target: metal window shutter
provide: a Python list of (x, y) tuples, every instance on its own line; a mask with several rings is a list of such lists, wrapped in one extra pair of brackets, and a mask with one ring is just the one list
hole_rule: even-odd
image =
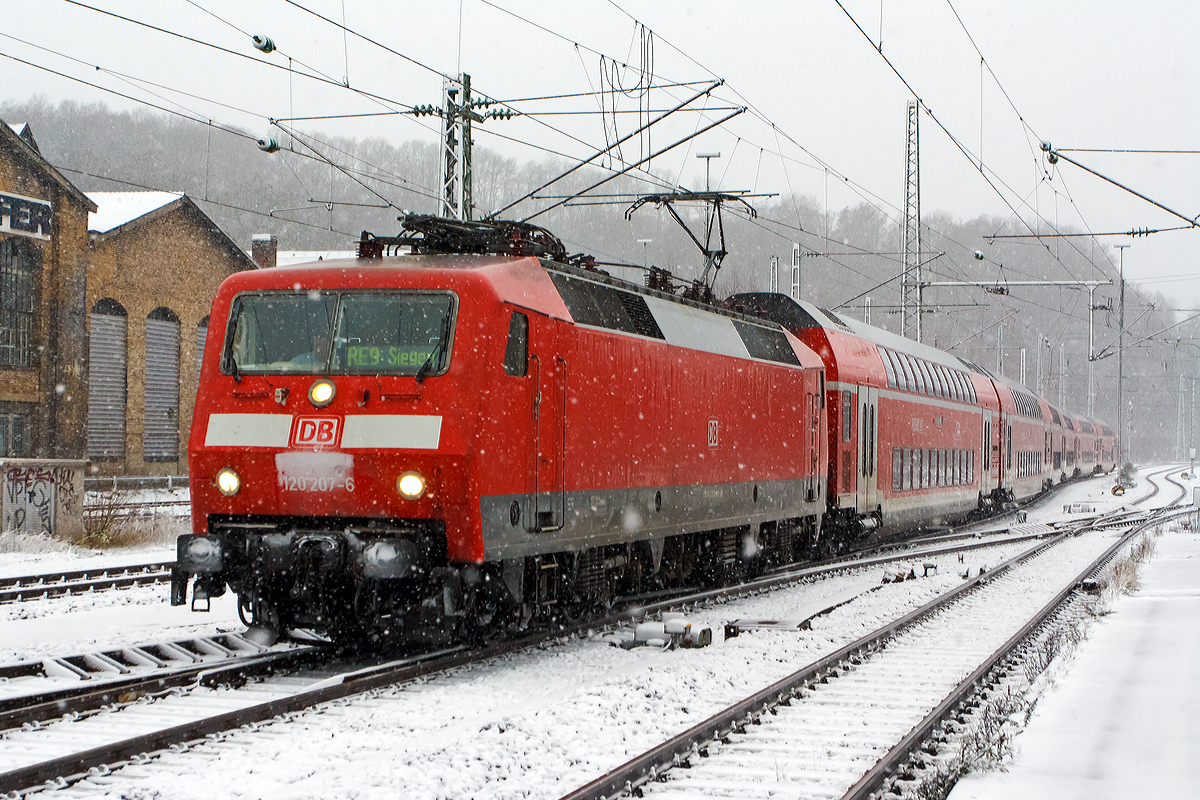
[(199, 376), (203, 360), (204, 350), (207, 332), (207, 325), (197, 327), (196, 340), (196, 369), (197, 381), (199, 380)]
[(178, 459), (179, 361), (179, 323), (147, 319), (145, 343), (146, 366), (145, 387), (145, 408), (143, 442), (143, 459), (149, 461), (173, 461)]
[(89, 458), (98, 459), (124, 458), (125, 449), (126, 389), (126, 317), (92, 314), (90, 318), (87, 450)]

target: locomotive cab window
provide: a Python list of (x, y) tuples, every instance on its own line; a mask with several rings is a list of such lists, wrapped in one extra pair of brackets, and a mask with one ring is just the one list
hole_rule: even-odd
[(523, 313), (514, 311), (511, 315), (507, 343), (504, 358), (504, 366), (507, 375), (521, 377), (527, 375), (528, 367), (528, 317)]
[(227, 373), (284, 374), (442, 374), (448, 367), (456, 301), (453, 295), (443, 292), (322, 292), (316, 290), (302, 293), (269, 293), (238, 296), (232, 307), (222, 370)]

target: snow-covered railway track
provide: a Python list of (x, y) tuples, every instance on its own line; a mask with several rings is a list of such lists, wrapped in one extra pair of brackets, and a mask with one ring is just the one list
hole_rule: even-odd
[(1128, 532), (1112, 543), (1112, 534), (1097, 532), (1061, 536), (1037, 546), (718, 713), (566, 796), (571, 800), (627, 796), (634, 791), (667, 797), (774, 797), (781, 791), (788, 795), (866, 798), (882, 784), (1005, 658), (1109, 560), (1135, 534), (1161, 517), (1128, 525)]
[[(895, 555), (797, 570), (747, 585), (674, 597), (552, 633), (543, 633), (475, 650), (456, 650), (336, 673), (329, 662), (239, 688), (229, 688), (229, 684), (244, 684), (249, 675), (266, 671), (252, 658), (247, 666), (197, 665), (185, 675), (138, 681), (132, 675), (123, 691), (107, 685), (82, 694), (81, 699), (50, 697), (12, 713), (17, 724), (33, 728), (0, 734), (6, 741), (0, 752), (0, 793), (18, 791), (50, 781), (69, 783), (95, 769), (107, 770), (139, 754), (192, 742), (242, 726), (252, 725), (333, 701), (419, 678), (535, 645), (589, 628), (635, 619), (668, 608), (754, 595), (819, 577), (915, 558), (913, 551), (904, 551)], [(990, 541), (969, 540), (958, 544), (923, 549), (919, 555), (928, 557), (989, 547), (1013, 547), (1013, 543), (1045, 534)], [(132, 735), (114, 738), (114, 732)]]
[(166, 583), (170, 581), (172, 562), (155, 562), (121, 566), (13, 577), (0, 578), (0, 604), (49, 598), (122, 588)]
[(283, 643), (267, 648), (236, 634), (219, 634), (215, 636), (161, 642), (1, 666), (0, 677), (6, 678), (0, 698), (0, 732), (43, 723), (66, 716), (77, 718), (101, 709), (112, 709), (146, 697), (154, 697), (177, 688), (243, 683), (253, 676), (296, 668), (320, 657), (320, 645)]

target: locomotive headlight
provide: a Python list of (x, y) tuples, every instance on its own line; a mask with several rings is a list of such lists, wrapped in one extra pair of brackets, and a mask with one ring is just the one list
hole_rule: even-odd
[(315, 382), (310, 386), (309, 393), (309, 399), (313, 406), (318, 408), (322, 408), (329, 405), (334, 399), (336, 395), (336, 390), (334, 385), (330, 380), (322, 379)]
[(219, 490), (223, 495), (232, 496), (238, 493), (241, 483), (240, 478), (236, 472), (230, 467), (224, 467), (218, 471), (215, 482)]
[(399, 476), (397, 480), (397, 489), (402, 496), (409, 500), (414, 500), (418, 499), (424, 495), (426, 490), (426, 482), (423, 476), (415, 471), (408, 471)]

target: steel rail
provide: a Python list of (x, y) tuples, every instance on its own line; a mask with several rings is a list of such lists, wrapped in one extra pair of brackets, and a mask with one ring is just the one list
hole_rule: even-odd
[(1042, 542), (999, 565), (995, 569), (968, 580), (917, 609), (893, 621), (721, 711), (686, 731), (649, 750), (584, 786), (564, 796), (562, 800), (600, 800), (629, 794), (705, 748), (708, 743), (744, 729), (780, 704), (788, 703), (809, 684), (837, 671), (842, 662), (860, 660), (887, 640), (996, 577), (1005, 573), (1014, 565), (1035, 556), (1065, 539), (1068, 534), (1061, 533), (1052, 539)]
[[(723, 738), (733, 732), (740, 732), (779, 705), (789, 703), (803, 688), (827, 675), (836, 675), (840, 665), (846, 662), (861, 663), (861, 658), (872, 652), (884, 641), (921, 621), (925, 617), (952, 603), (1018, 564), (1035, 556), (1066, 538), (1069, 533), (1061, 533), (1050, 541), (1041, 543), (999, 565), (991, 571), (970, 580), (903, 617), (892, 622), (722, 711), (690, 729), (646, 752), (574, 792), (564, 796), (563, 800), (600, 800), (629, 794), (705, 748), (707, 743)], [(1100, 568), (1130, 537), (1169, 516), (1160, 512), (1125, 521), (1134, 530), (1111, 547), (1087, 569), (1067, 585), (1057, 600), (1070, 595), (1088, 575)], [(1102, 518), (1079, 522), (1070, 533), (1079, 533), (1103, 527)], [(923, 742), (924, 738), (916, 739), (914, 744), (906, 738), (902, 743), (906, 756)], [(1034, 620), (1038, 623), (1043, 622), (1048, 613), (1038, 613)], [(1031, 629), (1038, 627), (1032, 622), (1025, 627)]]
[[(993, 541), (970, 541), (965, 544), (821, 565), (810, 565), (737, 586), (667, 598), (657, 602), (643, 603), (602, 620), (594, 619), (474, 650), (459, 648), (361, 669), (321, 681), (310, 689), (268, 702), (140, 736), (0, 774), (0, 793), (25, 789), (48, 780), (74, 782), (87, 776), (89, 770), (103, 766), (115, 766), (134, 756), (171, 746), (185, 744), (238, 727), (305, 710), (318, 704), (409, 681), (433, 673), (504, 654), (602, 626), (642, 618), (657, 611), (753, 594), (795, 583), (801, 579), (904, 560), (1044, 538), (1055, 534), (1045, 532)], [(240, 673), (247, 674), (254, 664), (224, 665), (195, 670), (190, 682), (209, 686), (230, 682)], [(1066, 534), (1058, 534), (1052, 541), (1040, 543), (1019, 556), (956, 588), (952, 593), (965, 591), (1003, 572), (1018, 559), (1026, 558), (1058, 542)], [(46, 714), (53, 705), (60, 716), (65, 713), (62, 703), (51, 699), (39, 709), (25, 711), (31, 715)], [(93, 709), (108, 687), (97, 687), (97, 692), (84, 694)], [(895, 629), (913, 614), (886, 627)], [(145, 694), (154, 694), (153, 683), (147, 683)], [(181, 676), (182, 685), (189, 685)]]
[[(641, 603), (600, 620), (593, 619), (478, 649), (457, 648), (356, 670), (317, 683), (314, 687), (282, 698), (14, 770), (0, 774), (0, 794), (20, 791), (50, 780), (71, 783), (87, 777), (88, 770), (105, 766), (114, 767), (137, 755), (192, 742), (248, 724), (258, 723), (334, 700), (409, 681), (441, 671), (513, 652), (601, 627), (639, 619), (664, 610), (754, 594), (792, 584), (801, 579), (910, 559), (915, 555), (928, 556), (1044, 538), (1052, 534), (1043, 533), (994, 541), (970, 541), (961, 545), (887, 557), (877, 556), (861, 562), (846, 562), (805, 568), (741, 585), (671, 597), (654, 602)], [(221, 671), (227, 664), (198, 671), (199, 676), (191, 681), (212, 685), (223, 682), (221, 677), (234, 674)], [(976, 577), (963, 585), (973, 586), (981, 579)], [(1000, 573), (1003, 564), (984, 577)], [(68, 713), (60, 704), (56, 716)], [(1032, 551), (1049, 546), (1042, 541)], [(47, 713), (40, 709), (30, 714)]]
[(165, 501), (128, 502), (124, 503), (93, 503), (84, 505), (84, 514), (89, 515), (102, 515), (109, 512), (118, 511), (131, 511), (149, 509), (168, 508), (190, 506), (191, 500), (170, 500)]
[(294, 650), (239, 656), (217, 663), (201, 663), (112, 680), (98, 684), (70, 687), (0, 700), (0, 731), (46, 722), (69, 715), (84, 715), (100, 709), (111, 709), (136, 701), (145, 696), (156, 696), (174, 689), (196, 686), (212, 687), (243, 682), (249, 678), (304, 666), (320, 658), (322, 647), (306, 646)]
[(20, 601), (85, 593), (89, 591), (162, 583), (170, 580), (170, 572), (173, 562), (150, 563), (4, 578), (0, 578), (0, 604)]
[(907, 734), (845, 793), (840, 800), (866, 800), (884, 784), (929, 738), (936, 729), (978, 691), (984, 680), (1050, 620), (1079, 589), (1082, 584), (1096, 575), (1133, 539), (1168, 515), (1159, 515), (1154, 518), (1137, 523), (1122, 537), (1087, 566), (1000, 647), (961, 682)]

